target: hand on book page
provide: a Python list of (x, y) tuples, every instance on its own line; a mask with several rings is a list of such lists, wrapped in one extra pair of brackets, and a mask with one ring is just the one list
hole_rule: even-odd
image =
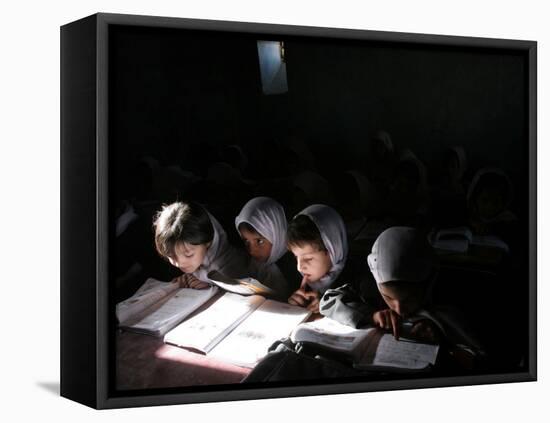
[(375, 312), (372, 317), (374, 324), (378, 326), (383, 329), (391, 330), (396, 340), (398, 340), (400, 335), (401, 317), (391, 309), (386, 309)]
[(173, 279), (171, 282), (178, 283), (180, 288), (203, 289), (205, 289), (211, 286), (211, 284), (200, 280), (191, 274), (183, 274)]

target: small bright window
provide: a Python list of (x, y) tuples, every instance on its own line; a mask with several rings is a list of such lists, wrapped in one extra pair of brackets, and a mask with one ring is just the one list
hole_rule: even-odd
[(259, 41), (257, 42), (263, 93), (267, 95), (272, 94), (280, 94), (288, 91), (286, 71), (285, 49), (283, 41)]

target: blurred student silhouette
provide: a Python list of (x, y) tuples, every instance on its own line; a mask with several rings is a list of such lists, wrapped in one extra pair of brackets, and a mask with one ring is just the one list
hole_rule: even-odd
[(365, 164), (365, 174), (370, 182), (374, 184), (380, 194), (384, 194), (388, 188), (393, 172), (393, 168), (396, 162), (395, 150), (393, 142), (389, 133), (383, 130), (378, 130), (369, 141), (367, 150), (367, 154)]
[(502, 235), (510, 225), (517, 220), (516, 216), (509, 208), (511, 204), (513, 196), (513, 190), (511, 181), (507, 175), (501, 169), (495, 168), (483, 168), (476, 173), (469, 187), (467, 194), (467, 200), (469, 216), (469, 221), (471, 228), (475, 234), (484, 235)]
[(467, 170), (467, 162), (466, 153), (463, 147), (459, 146), (454, 146), (446, 149), (437, 167), (433, 180), (433, 186), (431, 190), (432, 205), (435, 224), (441, 227), (449, 227), (465, 225), (467, 220), (467, 216), (466, 193), (464, 185), (464, 176)]
[(427, 183), (426, 170), (423, 164), (415, 155), (411, 150), (407, 149), (400, 154), (398, 162), (394, 168), (388, 189), (387, 206), (387, 212), (390, 218), (393, 219), (395, 225), (403, 225), (416, 227), (426, 225), (428, 221), (429, 203), (429, 197)]

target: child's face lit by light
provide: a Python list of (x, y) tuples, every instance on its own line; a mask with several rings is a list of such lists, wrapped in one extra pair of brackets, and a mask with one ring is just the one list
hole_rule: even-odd
[(301, 274), (307, 278), (308, 282), (317, 282), (328, 273), (332, 266), (332, 262), (327, 250), (319, 250), (316, 245), (308, 244), (304, 244), (300, 246), (296, 245), (290, 246), (290, 249), (296, 258), (297, 262), (297, 269)]
[(272, 248), (272, 243), (260, 234), (256, 232), (250, 231), (245, 228), (240, 228), (239, 231), (242, 240), (243, 240), (246, 249), (250, 256), (257, 261), (262, 262), (266, 262), (269, 258), (271, 254)]
[(381, 294), (388, 307), (400, 316), (405, 318), (415, 313), (421, 308), (424, 295), (424, 291), (413, 283), (409, 283), (399, 284), (399, 288), (395, 283), (381, 283), (377, 285)]
[(169, 262), (174, 266), (178, 268), (185, 273), (192, 273), (199, 268), (203, 261), (209, 246), (209, 244), (202, 244), (196, 245), (185, 243), (177, 243), (174, 249), (174, 257), (168, 257)]

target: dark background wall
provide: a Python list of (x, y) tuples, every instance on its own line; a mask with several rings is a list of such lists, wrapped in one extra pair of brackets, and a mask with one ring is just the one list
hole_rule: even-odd
[[(360, 168), (365, 157), (367, 141), (374, 131), (382, 128), (390, 133), (397, 148), (411, 148), (430, 168), (446, 146), (462, 145), (469, 156), (470, 173), (483, 165), (496, 165), (508, 171), (517, 186), (524, 186), (527, 168), (526, 111), (524, 105), (526, 82), (524, 57), (507, 51), (472, 49), (465, 50), (413, 45), (361, 43), (325, 39), (285, 38), (289, 93), (273, 96), (262, 95), (255, 35), (125, 27), (112, 28), (111, 46), (111, 136), (115, 179), (125, 186), (125, 176), (140, 156), (151, 155), (164, 164), (178, 164), (201, 175), (214, 160), (221, 145), (240, 144), (249, 156), (252, 176), (263, 177), (269, 161), (271, 144), (291, 134), (297, 134), (306, 140), (322, 169), (330, 167), (339, 169)], [(524, 204), (526, 197), (521, 189), (515, 203)]]

